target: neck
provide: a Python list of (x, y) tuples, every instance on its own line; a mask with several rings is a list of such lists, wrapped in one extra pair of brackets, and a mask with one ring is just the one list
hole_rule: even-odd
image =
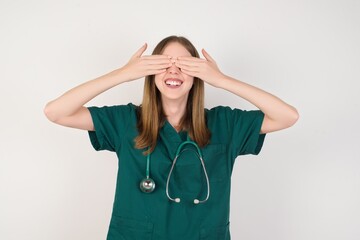
[(186, 109), (187, 99), (181, 101), (179, 100), (164, 100), (162, 101), (163, 109), (165, 113), (167, 119), (170, 124), (178, 131), (180, 131), (179, 126), (181, 119), (185, 113)]

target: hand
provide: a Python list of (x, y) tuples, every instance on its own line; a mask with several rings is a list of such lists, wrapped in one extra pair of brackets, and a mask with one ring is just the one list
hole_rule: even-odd
[(145, 76), (159, 74), (163, 73), (172, 65), (170, 56), (161, 55), (157, 55), (141, 56), (147, 48), (147, 44), (145, 44), (134, 54), (126, 65), (120, 69), (123, 74), (124, 72), (129, 80), (130, 81), (141, 78)]
[(193, 57), (178, 57), (174, 64), (183, 71), (182, 72), (188, 75), (199, 78), (205, 82), (215, 87), (219, 87), (219, 79), (223, 78), (224, 74), (220, 71), (214, 59), (203, 49), (202, 53), (205, 58), (206, 59), (202, 59)]

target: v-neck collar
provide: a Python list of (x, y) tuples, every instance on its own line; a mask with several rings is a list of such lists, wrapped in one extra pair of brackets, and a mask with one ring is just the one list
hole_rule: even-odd
[(186, 140), (187, 133), (185, 132), (177, 132), (173, 126), (166, 120), (165, 121), (164, 125), (160, 130), (160, 139), (167, 151), (171, 159), (175, 158), (176, 151), (179, 145), (185, 140), (181, 138), (185, 137)]
[(162, 128), (160, 132), (160, 136), (162, 132), (163, 134), (167, 139), (165, 140), (170, 141), (176, 143), (180, 143), (182, 140), (179, 134), (173, 126), (166, 120), (165, 121), (164, 126)]

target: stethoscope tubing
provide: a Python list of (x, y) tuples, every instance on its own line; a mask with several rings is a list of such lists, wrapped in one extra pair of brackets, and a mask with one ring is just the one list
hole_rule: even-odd
[(197, 150), (195, 153), (198, 157), (201, 163), (204, 173), (206, 179), (207, 187), (207, 193), (206, 198), (202, 200), (194, 199), (194, 204), (204, 203), (205, 202), (209, 199), (210, 193), (210, 185), (209, 180), (204, 161), (202, 157), (201, 152), (197, 145), (194, 142), (190, 141), (186, 141), (180, 145), (176, 155), (174, 159), (170, 170), (168, 176), (166, 186), (166, 194), (169, 200), (179, 203), (180, 202), (180, 198), (172, 198), (169, 193), (169, 184), (171, 176), (177, 160), (180, 155), (185, 151), (189, 150), (191, 149), (187, 149), (181, 150), (181, 148), (186, 144), (191, 144), (195, 146)]
[[(166, 185), (166, 194), (169, 200), (178, 203), (180, 202), (180, 198), (173, 198), (170, 196), (169, 189), (169, 185), (171, 177), (172, 174), (177, 161), (179, 157), (184, 151), (191, 150), (195, 152), (201, 163), (204, 174), (206, 179), (207, 189), (207, 193), (206, 198), (202, 200), (194, 199), (194, 204), (204, 203), (205, 202), (209, 199), (210, 193), (210, 184), (208, 175), (206, 169), (205, 165), (200, 148), (198, 146), (195, 142), (188, 140), (180, 144), (176, 152), (176, 154), (172, 163), (172, 165), (168, 174)], [(146, 174), (146, 178), (141, 181), (140, 184), (140, 189), (145, 193), (149, 193), (153, 192), (155, 188), (155, 184), (154, 180), (150, 178), (150, 154), (147, 155)], [(192, 149), (183, 149), (183, 147), (188, 144), (193, 145), (196, 149), (196, 151)]]

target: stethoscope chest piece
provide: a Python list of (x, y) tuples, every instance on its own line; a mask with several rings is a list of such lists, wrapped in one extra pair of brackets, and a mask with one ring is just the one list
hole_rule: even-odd
[(142, 192), (147, 193), (152, 193), (154, 191), (155, 187), (155, 181), (149, 177), (150, 175), (150, 154), (147, 155), (146, 173), (146, 178), (143, 179), (140, 183), (140, 188)]
[(155, 187), (155, 183), (153, 179), (149, 178), (144, 178), (140, 183), (140, 188), (142, 192), (146, 193), (150, 193), (154, 191)]

